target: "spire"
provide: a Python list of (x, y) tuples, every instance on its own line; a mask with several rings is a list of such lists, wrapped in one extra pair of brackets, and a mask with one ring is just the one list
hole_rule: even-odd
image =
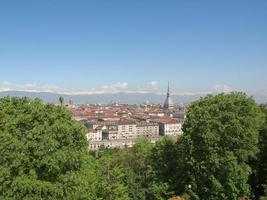
[(169, 86), (169, 80), (168, 82), (168, 86), (167, 93), (167, 97), (171, 96), (170, 95)]
[(166, 99), (164, 103), (164, 110), (172, 110), (174, 107), (173, 101), (171, 97), (170, 98), (170, 93), (169, 80), (168, 82), (167, 95)]

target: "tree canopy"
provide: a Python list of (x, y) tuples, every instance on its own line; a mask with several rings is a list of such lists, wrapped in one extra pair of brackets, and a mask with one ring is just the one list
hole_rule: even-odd
[(38, 99), (32, 101), (27, 98), (6, 97), (0, 100), (0, 150), (1, 154), (0, 159), (0, 195), (1, 199), (73, 199), (74, 195), (78, 199), (80, 191), (84, 182), (90, 182), (90, 180), (81, 180), (81, 174), (90, 172), (85, 167), (90, 160), (86, 153), (87, 143), (85, 136), (85, 129), (80, 125), (72, 120), (71, 114), (63, 108), (49, 104), (44, 104)]
[[(250, 195), (250, 188), (247, 182), (248, 178), (251, 173), (251, 169), (248, 163), (249, 158), (254, 158), (258, 150), (259, 127), (261, 126), (263, 118), (261, 111), (253, 99), (242, 93), (232, 93), (230, 94), (222, 94), (215, 96), (209, 95), (191, 104), (187, 113), (187, 118), (183, 127), (184, 134), (181, 139), (177, 143), (176, 155), (177, 161), (177, 190), (180, 192), (189, 192), (194, 199), (236, 199), (239, 197)], [(189, 184), (192, 188), (188, 189)]]
[(266, 105), (261, 105), (260, 107), (265, 117), (263, 125), (260, 127), (259, 134), (259, 151), (256, 158), (250, 160), (250, 164), (252, 168), (253, 172), (253, 173), (250, 178), (250, 184), (252, 188), (254, 194), (254, 198), (257, 199), (265, 194), (267, 197), (267, 190), (263, 190), (266, 186), (267, 182), (267, 109)]

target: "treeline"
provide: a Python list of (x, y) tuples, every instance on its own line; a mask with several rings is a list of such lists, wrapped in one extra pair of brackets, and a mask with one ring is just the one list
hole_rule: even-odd
[(155, 144), (151, 144), (146, 140), (138, 140), (133, 148), (117, 149), (101, 149), (97, 152), (88, 152), (88, 146), (85, 136), (85, 128), (73, 120), (71, 114), (62, 106), (43, 104), (39, 99), (32, 101), (26, 98), (15, 98), (7, 97), (0, 100), (0, 199), (9, 200), (40, 200), (44, 199), (95, 200), (99, 199), (116, 200), (154, 200), (175, 199), (208, 200), (267, 199), (265, 191), (267, 182), (267, 108), (256, 104), (254, 100), (242, 93), (233, 93), (214, 96), (210, 95), (192, 103), (189, 108), (183, 128), (184, 134), (175, 141), (171, 138), (165, 137)]

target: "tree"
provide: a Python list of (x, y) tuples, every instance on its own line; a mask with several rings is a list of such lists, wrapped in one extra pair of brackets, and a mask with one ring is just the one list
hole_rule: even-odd
[(153, 146), (148, 140), (144, 139), (138, 139), (135, 144), (132, 148), (110, 150), (104, 149), (99, 152), (98, 157), (99, 166), (100, 172), (98, 176), (100, 178), (99, 183), (101, 184), (98, 191), (102, 191), (100, 196), (104, 199), (121, 199), (144, 200), (162, 200), (166, 199), (172, 195), (168, 191), (168, 185), (162, 182), (157, 178), (154, 170), (151, 164), (151, 155)]
[[(150, 162), (152, 166), (156, 176), (158, 180), (163, 181), (161, 182), (168, 183), (170, 187), (171, 185), (175, 180), (174, 171), (175, 169), (176, 171), (177, 164), (177, 160), (175, 159), (169, 159), (172, 158), (174, 154), (175, 156), (175, 140), (169, 136), (165, 136), (160, 140), (156, 142), (155, 146), (153, 146), (150, 156), (151, 161)], [(175, 188), (169, 188), (169, 191), (171, 191)]]
[(144, 139), (140, 139), (135, 142), (135, 144), (132, 149), (128, 149), (128, 151), (124, 151), (119, 157), (118, 162), (124, 166), (126, 177), (126, 182), (128, 186), (129, 190), (129, 195), (131, 199), (142, 200), (140, 199), (149, 200), (162, 200), (166, 199), (171, 195), (168, 190), (168, 184), (160, 181), (160, 180), (156, 175), (155, 170), (152, 165), (153, 161), (151, 157), (153, 146), (148, 140)]
[(120, 200), (126, 200), (130, 199), (128, 195), (128, 188), (124, 181), (126, 177), (124, 169), (120, 164), (116, 162), (117, 151), (114, 151), (106, 149), (107, 150), (103, 150), (99, 156), (98, 161), (98, 175), (99, 179), (97, 185), (98, 195), (96, 195), (102, 199), (113, 200), (113, 199)]
[(265, 184), (265, 196), (263, 196), (259, 199), (262, 200), (267, 200), (267, 186)]
[(119, 151), (115, 153), (114, 159), (114, 163), (118, 166), (122, 168), (125, 175), (124, 182), (128, 189), (127, 190), (130, 199), (137, 200), (143, 200), (147, 199), (148, 193), (148, 185), (150, 182), (149, 176), (150, 172), (150, 166), (148, 162), (148, 156), (150, 155), (152, 146), (146, 139), (138, 139), (132, 148), (124, 149)]
[(185, 198), (178, 196), (174, 197), (173, 197), (168, 200), (187, 200)]
[(64, 98), (65, 97), (61, 96), (59, 98), (60, 105), (63, 106), (64, 104)]
[(266, 105), (261, 105), (261, 109), (264, 114), (265, 118), (263, 125), (260, 127), (259, 134), (259, 151), (256, 158), (251, 160), (250, 163), (252, 167), (253, 171), (253, 173), (251, 177), (250, 178), (250, 184), (254, 193), (254, 198), (257, 199), (264, 195), (264, 187), (267, 183), (267, 109)]
[(87, 154), (87, 142), (85, 136), (85, 128), (72, 120), (71, 115), (65, 108), (43, 103), (37, 99), (32, 101), (27, 98), (6, 97), (0, 100), (0, 186), (0, 199), (41, 199), (96, 199), (94, 185), (96, 181), (94, 165), (95, 165), (93, 158)]
[(220, 94), (216, 96), (209, 95), (206, 97), (192, 103), (189, 108), (187, 114), (187, 118), (183, 126), (184, 136), (176, 143), (176, 158), (178, 163), (175, 176), (177, 181), (175, 184), (177, 194), (189, 193), (192, 199), (211, 199), (215, 200), (230, 199), (236, 199), (250, 194), (249, 187), (247, 183), (251, 170), (248, 164), (248, 160), (254, 157), (258, 151), (258, 130), (262, 122), (262, 115), (261, 111), (253, 99), (242, 93), (233, 93), (229, 94)]

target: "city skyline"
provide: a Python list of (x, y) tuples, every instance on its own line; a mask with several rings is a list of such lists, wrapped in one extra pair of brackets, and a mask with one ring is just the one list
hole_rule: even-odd
[(0, 92), (13, 90), (22, 91), (63, 93), (71, 95), (86, 94), (101, 94), (122, 92), (129, 93), (146, 93), (165, 94), (168, 80), (170, 82), (172, 94), (181, 96), (234, 91), (243, 91), (251, 95), (267, 95), (266, 84), (267, 64), (267, 28), (265, 24), (267, 3), (263, 1), (253, 2), (252, 1), (233, 1), (216, 2), (183, 1), (157, 2), (153, 1), (139, 2), (126, 2), (122, 1), (104, 2), (79, 2), (74, 5), (72, 1), (42, 2), (26, 1), (2, 2), (0, 9), (0, 70)]

